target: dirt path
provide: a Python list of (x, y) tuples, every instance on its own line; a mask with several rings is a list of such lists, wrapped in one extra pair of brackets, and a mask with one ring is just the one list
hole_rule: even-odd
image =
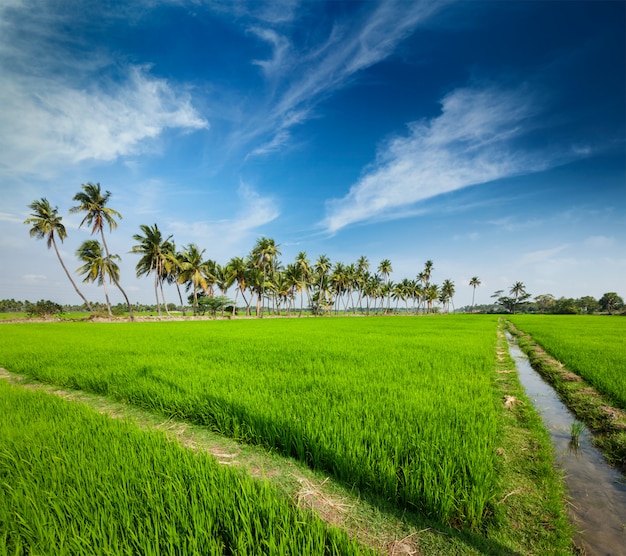
[(378, 510), (347, 491), (331, 479), (312, 471), (295, 460), (272, 454), (262, 448), (243, 444), (209, 431), (205, 428), (175, 419), (163, 420), (162, 416), (122, 403), (82, 391), (70, 391), (36, 381), (0, 368), (0, 378), (20, 387), (59, 396), (70, 402), (86, 404), (94, 410), (111, 418), (126, 419), (142, 428), (162, 431), (171, 439), (192, 450), (212, 454), (220, 464), (241, 467), (259, 480), (269, 480), (292, 499), (297, 506), (311, 510), (330, 525), (342, 528), (352, 537), (383, 554), (397, 556), (420, 555), (416, 542), (420, 534), (429, 532), (430, 528), (410, 531), (400, 520), (390, 528), (388, 522), (382, 524)]

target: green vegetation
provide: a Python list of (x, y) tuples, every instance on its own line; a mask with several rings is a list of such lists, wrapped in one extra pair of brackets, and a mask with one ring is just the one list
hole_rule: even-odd
[[(569, 344), (571, 353), (559, 351), (564, 360), (570, 362), (567, 367), (558, 359), (554, 359), (555, 352), (548, 352), (536, 342), (533, 336), (519, 330), (509, 322), (507, 328), (514, 334), (521, 349), (527, 354), (532, 365), (555, 389), (563, 401), (579, 420), (593, 431), (592, 441), (603, 453), (608, 461), (626, 473), (626, 411), (620, 409), (617, 394), (622, 391), (619, 379), (615, 380), (612, 365), (620, 367), (623, 377), (624, 319), (604, 317), (573, 317), (535, 316), (531, 317), (515, 317), (515, 322), (528, 329), (537, 330), (538, 335), (547, 339), (546, 344), (556, 351)], [(603, 385), (608, 394), (602, 394), (599, 386), (595, 387), (581, 376), (593, 377), (597, 384)], [(583, 330), (578, 327), (586, 322), (587, 327)], [(580, 334), (574, 341), (574, 334)]]
[(579, 375), (603, 394), (612, 400), (613, 404), (622, 409), (626, 409), (626, 379), (626, 319), (597, 316), (578, 317), (574, 316), (530, 315), (517, 315), (510, 318), (517, 328), (531, 335), (540, 345), (569, 369)]
[[(318, 319), (132, 323), (67, 323), (3, 325), (0, 366), (61, 387), (96, 392), (118, 402), (110, 411), (115, 415), (137, 415), (147, 408), (157, 422), (167, 419), (167, 427), (189, 428), (193, 447), (212, 430), (258, 445), (254, 450), (268, 454), (252, 465), (273, 476), (284, 474), (294, 486), (278, 487), (292, 500), (302, 500), (301, 470), (281, 472), (269, 459), (291, 461), (278, 455), (290, 454), (322, 472), (315, 481), (332, 498), (341, 500), (341, 525), (371, 547), (393, 552), (409, 548), (424, 554), (572, 554), (571, 532), (564, 506), (563, 486), (554, 467), (549, 438), (510, 367), (506, 344), (492, 317), (466, 315), (428, 318)], [(38, 509), (23, 521), (11, 516), (0, 529), (0, 548), (5, 528), (28, 530), (46, 522)], [(50, 432), (51, 448), (36, 448), (65, 458), (55, 442), (72, 426), (63, 421)], [(140, 523), (147, 512), (139, 505), (124, 515), (127, 521)], [(57, 527), (69, 544), (77, 536), (76, 527), (70, 523)], [(84, 429), (60, 441), (85, 447), (80, 437), (91, 432)], [(137, 462), (132, 448), (130, 467), (153, 466), (148, 457)], [(23, 480), (45, 484), (47, 480), (32, 474)], [(168, 509), (183, 501), (161, 501)], [(93, 543), (104, 533), (101, 528), (94, 532)], [(27, 427), (18, 436), (33, 438)], [(123, 460), (126, 449), (115, 452)]]
[[(498, 411), (492, 390), (495, 319), (463, 317), (443, 319), (337, 319), (333, 324), (315, 319), (257, 321), (109, 324), (71, 323), (5, 327), (0, 364), (9, 370), (63, 386), (101, 393), (204, 425), (238, 439), (270, 446), (320, 469), (325, 469), (344, 481), (449, 523), (478, 526), (489, 512), (496, 493), (494, 468)], [(32, 344), (33, 333), (39, 340)]]
[(24, 390), (0, 380), (0, 554), (190, 554), (367, 554), (341, 531), (330, 528), (312, 514), (298, 509), (266, 482), (255, 480), (238, 470), (220, 465), (211, 457), (195, 453), (167, 440), (163, 434), (143, 431), (127, 423), (106, 418), (79, 404), (71, 404), (52, 396)]

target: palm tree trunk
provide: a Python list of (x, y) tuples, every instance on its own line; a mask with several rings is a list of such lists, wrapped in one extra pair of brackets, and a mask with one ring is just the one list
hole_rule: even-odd
[(182, 296), (179, 285), (178, 281), (176, 281), (176, 285), (178, 293), (181, 306), (182, 315), (185, 316), (186, 316), (185, 311), (185, 307), (183, 301)]
[[(125, 292), (119, 283), (119, 282), (115, 276), (112, 276), (114, 282), (116, 286), (122, 294), (127, 304), (129, 312), (129, 320), (133, 321), (134, 317), (132, 307), (128, 298)], [(110, 258), (110, 256), (107, 243), (106, 242), (102, 226), (100, 229), (101, 235), (107, 258)]]
[(63, 262), (57, 247), (54, 237), (52, 237), (52, 243), (54, 247), (57, 256), (62, 267), (75, 290), (78, 295), (82, 298), (88, 308), (89, 312), (94, 312), (89, 302), (81, 292), (80, 292), (66, 267)]

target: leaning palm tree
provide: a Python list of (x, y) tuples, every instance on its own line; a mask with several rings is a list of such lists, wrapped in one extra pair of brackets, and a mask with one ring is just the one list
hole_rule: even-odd
[(473, 276), (475, 277), (472, 277), (469, 283), (469, 286), (473, 287), (472, 304), (472, 311), (473, 313), (474, 305), (474, 300), (476, 287), (477, 287), (481, 285), (481, 281), (480, 280), (477, 276)]
[[(109, 227), (110, 232), (117, 227), (117, 223), (116, 218), (122, 219), (121, 214), (117, 211), (106, 206), (110, 198), (111, 194), (108, 190), (102, 193), (100, 184), (89, 183), (81, 185), (82, 191), (76, 194), (72, 199), (80, 204), (70, 209), (70, 213), (75, 213), (84, 212), (86, 214), (80, 224), (80, 228), (85, 223), (92, 226), (91, 234), (100, 233), (107, 259), (111, 258), (104, 234), (104, 227), (106, 223)], [(120, 291), (124, 297), (128, 307), (130, 320), (134, 320), (132, 306), (125, 292), (119, 282), (119, 274), (111, 276), (116, 286)]]
[(47, 238), (47, 248), (53, 247), (61, 265), (76, 292), (83, 300), (89, 311), (92, 312), (92, 308), (89, 302), (86, 298), (80, 291), (66, 267), (60, 255), (55, 239), (55, 234), (62, 242), (67, 236), (65, 227), (62, 223), (62, 217), (59, 216), (57, 207), (52, 208), (49, 202), (45, 197), (41, 199), (33, 201), (29, 206), (32, 211), (30, 218), (26, 219), (24, 223), (32, 226), (29, 232), (31, 237), (35, 237), (39, 239)]
[(154, 288), (158, 315), (161, 316), (161, 305), (159, 299), (159, 285), (166, 313), (169, 317), (169, 313), (163, 291), (163, 281), (166, 280), (167, 274), (166, 267), (169, 255), (173, 254), (173, 245), (170, 241), (172, 235), (164, 239), (156, 223), (153, 226), (139, 225), (144, 235), (138, 234), (134, 234), (133, 239), (139, 243), (131, 248), (131, 253), (140, 254), (141, 258), (136, 266), (137, 277), (144, 276), (154, 273)]
[(115, 261), (121, 258), (117, 255), (104, 255), (102, 248), (99, 242), (93, 239), (84, 241), (76, 252), (77, 256), (84, 264), (76, 270), (78, 273), (85, 276), (82, 282), (96, 282), (104, 288), (107, 309), (109, 317), (113, 317), (107, 286), (107, 278), (111, 281), (115, 281), (119, 276), (119, 268)]

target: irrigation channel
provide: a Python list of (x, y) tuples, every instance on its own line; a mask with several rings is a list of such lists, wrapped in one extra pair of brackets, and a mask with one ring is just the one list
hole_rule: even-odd
[(510, 355), (515, 361), (520, 381), (540, 414), (551, 436), (555, 449), (557, 461), (564, 473), (570, 500), (570, 511), (573, 522), (578, 532), (575, 540), (587, 555), (626, 555), (626, 485), (623, 475), (607, 464), (603, 456), (591, 443), (590, 434), (585, 430), (581, 431), (577, 447), (572, 440), (572, 423), (579, 422), (560, 400), (553, 389), (532, 367), (529, 361), (507, 332)]

